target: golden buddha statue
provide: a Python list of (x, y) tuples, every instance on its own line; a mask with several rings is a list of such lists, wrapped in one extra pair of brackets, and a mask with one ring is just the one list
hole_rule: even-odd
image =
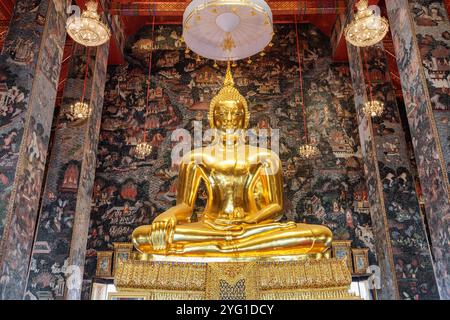
[[(202, 257), (261, 258), (275, 256), (309, 255), (321, 258), (331, 246), (332, 232), (325, 226), (301, 224), (292, 222), (284, 223), (279, 222), (283, 211), (283, 187), (281, 162), (278, 156), (271, 150), (246, 144), (243, 132), (249, 125), (249, 113), (246, 100), (234, 86), (229, 64), (224, 85), (211, 102), (208, 117), (211, 126), (217, 133), (211, 146), (195, 149), (183, 157), (180, 164), (177, 193), (177, 204), (158, 216), (151, 225), (138, 227), (132, 234), (133, 245), (142, 253), (152, 255), (172, 255), (186, 257)], [(198, 190), (202, 180), (208, 193), (208, 200), (203, 213), (197, 222), (191, 222)]]

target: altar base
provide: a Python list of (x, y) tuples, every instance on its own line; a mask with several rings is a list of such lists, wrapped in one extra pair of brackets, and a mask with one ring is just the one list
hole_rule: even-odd
[(344, 260), (330, 259), (295, 259), (288, 261), (283, 260), (220, 262), (198, 261), (161, 261), (154, 258), (151, 261), (135, 260), (121, 261), (116, 268), (115, 285), (120, 292), (138, 293), (151, 300), (346, 300), (360, 299), (349, 292), (351, 281), (351, 275)]

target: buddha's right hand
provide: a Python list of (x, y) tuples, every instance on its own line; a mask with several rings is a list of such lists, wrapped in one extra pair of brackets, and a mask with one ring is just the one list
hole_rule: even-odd
[(245, 231), (243, 225), (239, 224), (225, 224), (217, 223), (212, 221), (206, 220), (205, 223), (215, 230), (223, 231), (227, 231), (231, 234), (235, 236), (242, 235)]
[(153, 221), (152, 225), (151, 234), (150, 236), (153, 249), (159, 251), (166, 250), (170, 237), (171, 231), (173, 231), (177, 222), (176, 215), (167, 212), (160, 215)]

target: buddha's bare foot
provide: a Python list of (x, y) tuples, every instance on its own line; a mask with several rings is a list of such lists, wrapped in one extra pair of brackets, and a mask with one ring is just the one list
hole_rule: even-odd
[(221, 243), (218, 247), (219, 251), (224, 253), (228, 253), (240, 251), (238, 249), (238, 243), (234, 241), (228, 241), (225, 243)]
[(181, 244), (177, 243), (171, 245), (169, 250), (168, 253), (171, 254), (181, 254), (185, 252), (185, 246)]
[(296, 226), (298, 225), (294, 222), (290, 221), (286, 223), (283, 223), (283, 227), (287, 229), (294, 228), (298, 227)]
[(294, 222), (291, 221), (284, 223), (279, 223), (279, 227), (282, 229), (290, 229), (298, 227), (296, 226), (298, 225)]

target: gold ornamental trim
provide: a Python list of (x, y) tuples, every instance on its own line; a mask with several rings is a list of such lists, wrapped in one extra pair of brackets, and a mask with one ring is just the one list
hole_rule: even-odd
[(349, 293), (350, 285), (352, 280), (350, 272), (343, 259), (323, 259), (317, 260), (307, 259), (306, 260), (284, 261), (215, 262), (208, 263), (129, 260), (120, 262), (116, 269), (115, 284), (119, 292), (139, 292), (145, 294), (152, 300), (172, 300), (189, 298), (215, 300), (233, 299), (244, 300), (274, 299), (279, 300), (291, 299), (306, 300), (333, 299), (360, 299), (354, 295)]

